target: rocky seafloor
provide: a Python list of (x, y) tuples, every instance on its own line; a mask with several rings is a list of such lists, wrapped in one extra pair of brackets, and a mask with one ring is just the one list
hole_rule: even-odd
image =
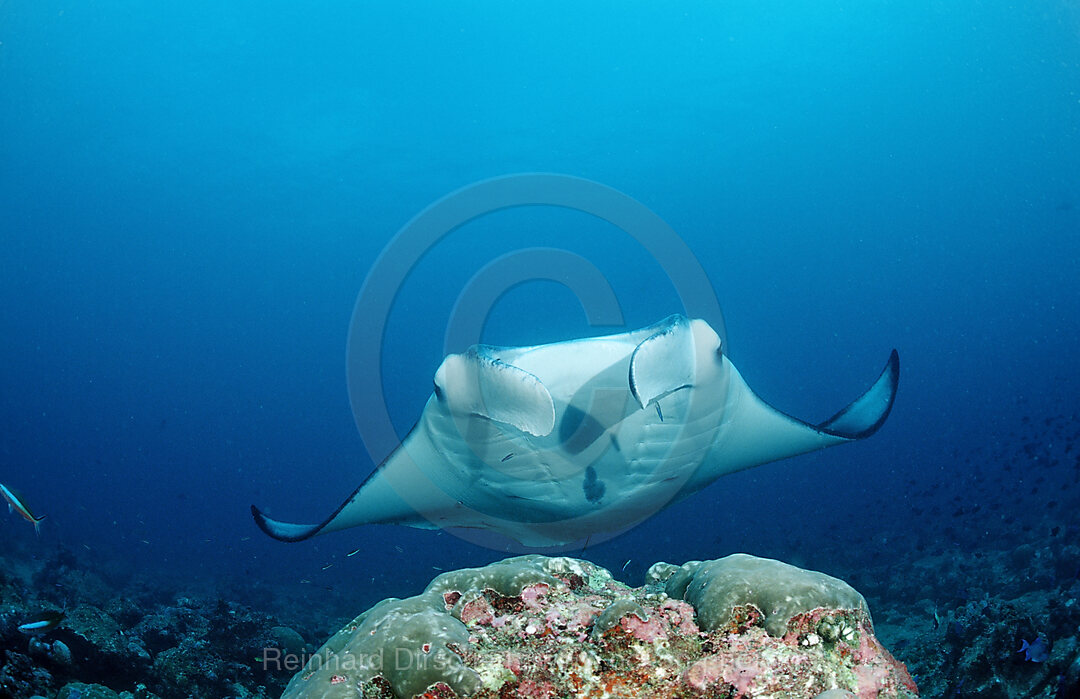
[[(308, 649), (306, 640), (294, 627), (266, 612), (218, 597), (176, 595), (176, 590), (160, 581), (134, 580), (117, 581), (95, 573), (72, 552), (62, 548), (42, 562), (6, 557), (0, 572), (0, 698), (60, 697), (64, 699), (113, 699), (118, 696), (142, 698), (274, 697), (280, 694), (288, 677), (265, 670), (259, 661), (267, 647), (299, 653)], [(17, 627), (44, 611), (64, 611), (63, 623), (48, 633), (29, 636)], [(306, 629), (308, 634), (321, 632), (317, 629)]]
[[(310, 654), (350, 623), (338, 600), (322, 609), (249, 595), (247, 604), (208, 593), (179, 593), (163, 583), (136, 579), (117, 581), (95, 573), (72, 552), (60, 549), (40, 561), (6, 557), (0, 573), (0, 697), (62, 699), (280, 697)], [(923, 697), (1080, 697), (1080, 546), (1059, 535), (1040, 547), (1025, 544), (996, 552), (988, 547), (966, 556), (951, 554), (913, 556), (909, 561), (862, 567), (854, 577), (871, 602), (874, 634), (909, 671)], [(681, 648), (681, 660), (662, 661), (653, 647), (648, 662), (624, 673), (630, 686), (644, 687), (659, 667), (684, 679), (668, 696), (814, 696), (829, 683), (816, 674), (803, 692), (726, 676), (724, 666), (707, 658), (725, 656), (734, 668), (738, 653), (753, 645), (757, 654), (797, 653), (808, 639), (822, 650), (828, 646), (818, 628), (774, 636), (764, 632), (764, 622), (744, 619), (730, 640), (700, 637), (696, 652)], [(575, 579), (561, 573), (539, 596), (536, 589), (504, 590), (494, 598), (480, 590), (465, 616), (476, 644), (455, 647), (462, 657), (497, 648), (512, 651), (497, 631), (507, 625), (530, 643), (552, 643), (552, 621), (577, 604), (600, 613), (618, 599), (633, 597), (630, 587), (609, 579), (571, 591)], [(564, 652), (564, 662), (600, 662), (604, 646), (622, 641), (623, 650), (641, 655), (635, 643), (679, 645), (681, 617), (676, 598), (636, 597), (641, 612), (615, 618), (606, 638), (598, 640), (589, 625), (564, 619), (563, 631), (575, 633), (580, 657)], [(574, 696), (573, 688), (507, 665), (502, 655), (503, 688), (493, 694), (489, 684), (461, 686), (482, 696)], [(48, 635), (28, 636), (17, 627), (44, 609), (66, 611), (64, 622)], [(598, 672), (589, 677), (608, 689), (593, 696), (664, 696), (660, 693), (621, 692)], [(518, 618), (508, 615), (525, 595), (539, 605)], [(393, 688), (369, 683), (369, 696), (394, 696)], [(560, 655), (554, 646), (537, 655), (557, 664)], [(854, 632), (864, 633), (857, 618), (846, 617)], [(440, 684), (434, 696), (454, 696)], [(484, 617), (483, 600), (491, 607), (491, 620)], [(647, 585), (637, 589), (644, 595), (657, 593)], [(1026, 640), (1036, 650), (1019, 651)], [(575, 573), (587, 583), (590, 575)], [(742, 656), (743, 669), (752, 665)]]

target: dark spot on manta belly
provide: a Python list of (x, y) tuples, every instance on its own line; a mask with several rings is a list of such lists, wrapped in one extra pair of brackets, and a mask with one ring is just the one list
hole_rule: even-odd
[(570, 454), (577, 454), (581, 452), (598, 439), (605, 432), (605, 427), (593, 416), (572, 405), (567, 405), (559, 425), (559, 440), (565, 450)]
[(588, 466), (586, 470), (585, 477), (583, 484), (583, 489), (586, 499), (590, 502), (599, 502), (602, 498), (606, 490), (606, 486), (603, 481), (598, 480), (594, 467)]

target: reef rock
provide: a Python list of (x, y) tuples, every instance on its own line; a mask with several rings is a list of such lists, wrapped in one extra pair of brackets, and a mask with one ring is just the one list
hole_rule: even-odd
[(67, 666), (73, 664), (83, 669), (84, 679), (93, 682), (111, 682), (118, 678), (136, 678), (142, 675), (151, 663), (151, 656), (138, 638), (126, 634), (117, 622), (98, 608), (91, 605), (81, 604), (68, 610), (63, 624), (50, 637), (62, 644), (66, 653)]
[(57, 699), (119, 699), (119, 695), (110, 689), (102, 685), (73, 682), (64, 686), (57, 695)]
[(524, 555), (479, 568), (447, 572), (434, 579), (422, 594), (406, 599), (386, 599), (365, 612), (332, 637), (291, 680), (282, 699), (444, 699), (455, 697), (486, 699), (580, 697), (917, 697), (917, 689), (906, 669), (875, 638), (870, 614), (862, 595), (840, 580), (771, 560), (738, 554), (714, 561), (653, 565), (643, 587), (631, 588), (613, 579), (608, 571), (587, 561)]

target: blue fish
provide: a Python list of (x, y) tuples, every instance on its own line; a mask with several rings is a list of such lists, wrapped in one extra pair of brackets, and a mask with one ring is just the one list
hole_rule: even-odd
[(1022, 646), (1017, 653), (1025, 653), (1025, 660), (1038, 663), (1044, 662), (1049, 657), (1050, 647), (1046, 640), (1039, 635), (1035, 640), (1029, 643), (1026, 639), (1022, 639)]

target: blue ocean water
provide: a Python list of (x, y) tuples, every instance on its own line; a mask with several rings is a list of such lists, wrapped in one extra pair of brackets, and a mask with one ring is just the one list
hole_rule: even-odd
[[(896, 408), (882, 430), (869, 440), (731, 475), (615, 539), (580, 553), (637, 582), (648, 564), (748, 551), (839, 574), (922, 550), (964, 550), (980, 541), (1037, 536), (1049, 511), (1075, 535), (1076, 463), (1059, 451), (1075, 436), (1080, 332), (1080, 9), (1065, 0), (924, 2), (520, 3), (84, 3), (8, 0), (0, 6), (0, 482), (14, 484), (46, 519), (40, 539), (17, 517), (0, 518), (3, 545), (41, 555), (62, 545), (101, 563), (212, 584), (218, 580), (336, 590), (363, 603), (417, 591), (439, 569), (481, 564), (504, 555), (445, 534), (384, 526), (359, 528), (288, 546), (256, 530), (249, 504), (288, 521), (317, 521), (333, 510), (374, 467), (354, 423), (346, 382), (346, 342), (353, 305), (380, 252), (412, 217), (451, 192), (489, 178), (528, 172), (560, 173), (602, 183), (638, 200), (676, 230), (708, 274), (723, 308), (729, 355), (758, 394), (786, 413), (824, 420), (864, 390), (896, 346), (903, 368)], [(390, 414), (404, 435), (428, 397), (455, 298), (485, 264), (518, 250), (546, 246), (583, 256), (610, 281), (629, 329), (683, 310), (674, 279), (627, 233), (586, 214), (548, 206), (497, 212), (455, 230), (418, 260), (387, 318), (382, 371)], [(482, 340), (522, 346), (615, 331), (590, 325), (577, 297), (538, 270), (539, 279), (513, 288), (489, 310)], [(1023, 456), (1032, 443), (1061, 459), (1053, 469)]]

